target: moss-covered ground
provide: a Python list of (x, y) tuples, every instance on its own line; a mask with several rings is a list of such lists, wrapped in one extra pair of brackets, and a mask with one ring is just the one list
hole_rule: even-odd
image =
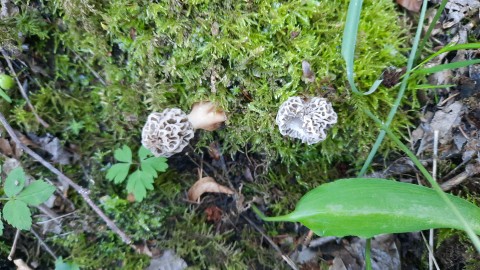
[[(49, 134), (60, 139), (64, 147), (75, 154), (75, 160), (65, 165), (54, 164), (79, 184), (91, 190), (91, 197), (138, 245), (159, 251), (171, 248), (190, 265), (202, 270), (216, 265), (220, 269), (267, 269), (287, 267), (244, 217), (259, 223), (254, 215), (241, 209), (253, 200), (265, 203), (272, 214), (280, 213), (293, 208), (296, 201), (308, 190), (326, 181), (354, 174), (362, 164), (378, 132), (359, 108), (369, 108), (381, 117), (386, 115), (397, 93), (383, 85), (372, 95), (360, 98), (351, 94), (347, 85), (343, 60), (340, 53), (343, 26), (349, 1), (175, 1), (120, 0), (106, 1), (76, 0), (12, 1), (12, 11), (0, 23), (0, 45), (10, 57), (20, 80), (28, 88), (28, 95), (37, 113), (49, 126), (41, 126), (16, 87), (7, 92), (14, 102), (0, 101), (0, 110), (21, 134), (43, 136)], [(215, 101), (226, 113), (228, 119), (223, 128), (212, 132), (197, 131), (195, 138), (184, 152), (168, 159), (169, 169), (155, 179), (154, 188), (141, 203), (129, 201), (124, 185), (116, 185), (105, 179), (106, 170), (114, 163), (113, 150), (128, 144), (135, 152), (140, 146), (141, 129), (149, 113), (173, 107), (188, 111), (194, 102)], [(58, 254), (86, 269), (142, 269), (149, 265), (150, 257), (137, 253), (112, 233), (73, 191), (67, 194), (77, 210), (62, 222), (61, 232), (43, 234), (44, 241)], [(393, 2), (366, 0), (362, 14), (356, 59), (355, 76), (360, 88), (368, 89), (386, 67), (403, 67), (406, 62), (405, 52), (408, 47), (408, 33), (404, 31)], [(279, 105), (291, 96), (329, 98), (338, 115), (338, 123), (332, 128), (324, 142), (310, 146), (281, 135), (274, 122)], [(242, 198), (209, 194), (198, 205), (186, 201), (186, 191), (198, 179), (197, 171), (200, 167), (220, 183), (241, 192)], [(22, 255), (49, 267), (54, 264), (48, 254), (36, 255), (34, 246), (27, 246), (35, 239), (26, 231), (21, 235), (26, 246)], [(407, 110), (412, 104), (406, 103), (391, 127), (395, 133), (404, 134), (409, 122)], [(25, 155), (21, 159), (29, 174), (55, 179), (52, 175)], [(289, 224), (264, 224), (269, 236), (293, 231)], [(203, 213), (210, 206), (217, 206), (223, 212), (221, 220), (212, 221)], [(302, 64), (304, 60), (310, 63), (316, 79), (312, 83), (303, 78)], [(7, 254), (14, 232), (7, 228), (0, 247), (2, 254)], [(214, 141), (222, 157), (221, 162), (209, 157), (208, 148)], [(388, 140), (383, 144), (379, 161), (395, 148)], [(9, 74), (5, 59), (0, 59), (1, 67)], [(54, 210), (61, 214), (68, 212), (58, 205)], [(411, 92), (406, 102), (415, 101)]]

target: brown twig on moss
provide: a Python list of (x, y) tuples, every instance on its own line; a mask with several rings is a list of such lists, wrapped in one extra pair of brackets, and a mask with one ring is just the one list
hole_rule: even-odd
[(53, 166), (39, 155), (23, 144), (15, 133), (13, 129), (8, 122), (2, 113), (0, 113), (0, 121), (10, 136), (15, 142), (18, 147), (19, 147), (29, 155), (36, 160), (53, 173), (59, 177), (59, 180), (64, 182), (71, 186), (85, 201), (99, 217), (103, 219), (107, 226), (114, 232), (119, 235), (124, 243), (129, 244), (132, 242), (131, 238), (125, 234), (122, 230), (120, 230), (112, 220), (106, 216), (106, 214), (93, 202), (89, 196), (89, 190), (86, 189), (80, 186)]

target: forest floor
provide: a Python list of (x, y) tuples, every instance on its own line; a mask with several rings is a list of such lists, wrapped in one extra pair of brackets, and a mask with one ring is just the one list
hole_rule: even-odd
[[(3, 88), (0, 103), (0, 160), (2, 181), (14, 168), (22, 167), (30, 179), (42, 179), (56, 186), (56, 192), (47, 202), (32, 208), (33, 224), (30, 230), (17, 230), (5, 222), (0, 245), (0, 269), (9, 269), (98, 269), (364, 269), (365, 240), (357, 237), (320, 237), (299, 223), (264, 223), (251, 209), (252, 203), (271, 216), (289, 213), (305, 193), (323, 183), (356, 176), (380, 131), (357, 108), (364, 106), (385, 118), (394, 100), (403, 73), (419, 15), (421, 1), (365, 1), (360, 28), (356, 74), (360, 87), (367, 89), (381, 73), (384, 80), (378, 91), (362, 100), (349, 93), (339, 46), (347, 6), (344, 2), (288, 1), (284, 3), (269, 1), (235, 3), (228, 1), (138, 1), (118, 0), (107, 3), (84, 0), (60, 1), (19, 1), (1, 0), (0, 27), (0, 73), (15, 79), (12, 87)], [(430, 171), (436, 166), (436, 178), (444, 190), (478, 204), (480, 199), (480, 63), (412, 78), (392, 129), (403, 140)], [(197, 131), (185, 149), (167, 159), (158, 159), (142, 154), (141, 131), (149, 113), (175, 107), (187, 110), (199, 101), (209, 101), (225, 112), (227, 120), (213, 132)], [(281, 135), (274, 121), (279, 105), (291, 96), (309, 97), (318, 96), (330, 100), (338, 115), (338, 123), (329, 129), (326, 141), (311, 146)], [(450, 0), (442, 14), (421, 57), (425, 57), (450, 44), (477, 43), (480, 36), (480, 2), (473, 0)], [(427, 269), (429, 258), (427, 247), (429, 231), (379, 235), (372, 240), (373, 269)], [(464, 232), (440, 228), (434, 231), (434, 258), (440, 269), (480, 269), (480, 257)], [(429, 186), (411, 161), (387, 139), (366, 175)], [(429, 66), (479, 59), (480, 49), (463, 49), (440, 54), (429, 62)], [(424, 33), (441, 1), (429, 1)], [(109, 177), (113, 167), (123, 162), (128, 164), (123, 178)], [(152, 162), (151, 176), (138, 177), (149, 157)], [(434, 131), (438, 131), (438, 143), (434, 142)]]

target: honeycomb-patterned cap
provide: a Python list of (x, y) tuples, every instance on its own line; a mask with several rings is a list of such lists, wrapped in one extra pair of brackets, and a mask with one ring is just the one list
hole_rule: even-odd
[(279, 127), (280, 133), (285, 136), (300, 139), (303, 143), (314, 144), (322, 141), (326, 139), (326, 131), (337, 122), (337, 115), (333, 109), (331, 104), (327, 99), (315, 97), (305, 101), (299, 97), (290, 97), (281, 105), (276, 118), (276, 123)]
[(155, 156), (169, 157), (177, 153), (180, 153), (194, 135), (194, 131), (192, 125), (188, 120), (187, 116), (184, 112), (177, 108), (169, 108), (160, 113), (158, 112), (154, 112), (149, 115), (147, 121), (142, 130), (142, 142), (143, 146), (150, 150)]

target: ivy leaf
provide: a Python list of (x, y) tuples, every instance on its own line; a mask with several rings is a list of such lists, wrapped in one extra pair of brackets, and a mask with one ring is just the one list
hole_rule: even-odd
[(143, 200), (146, 196), (146, 190), (153, 190), (153, 176), (140, 170), (137, 170), (129, 176), (127, 186), (127, 191), (131, 193), (135, 196), (135, 200), (139, 202)]
[(130, 148), (126, 145), (123, 145), (121, 149), (117, 149), (114, 151), (114, 155), (115, 159), (119, 161), (124, 162), (131, 164), (132, 162), (132, 152)]
[(55, 190), (55, 187), (41, 180), (38, 180), (33, 182), (29, 185), (21, 192), (20, 192), (16, 198), (17, 199), (22, 201), (29, 205), (36, 206), (44, 202), (52, 195)]
[(5, 184), (4, 189), (5, 193), (8, 197), (12, 197), (19, 193), (24, 187), (26, 178), (24, 170), (20, 167), (17, 167), (10, 172), (5, 181)]
[(106, 177), (108, 180), (113, 181), (117, 184), (123, 182), (126, 178), (128, 174), (130, 167), (131, 164), (127, 163), (118, 163), (120, 164), (116, 164), (109, 168)]
[(30, 210), (25, 202), (18, 200), (14, 199), (9, 201), (4, 205), (3, 212), (4, 219), (15, 228), (23, 230), (28, 230), (31, 228), (32, 222), (31, 214)]

